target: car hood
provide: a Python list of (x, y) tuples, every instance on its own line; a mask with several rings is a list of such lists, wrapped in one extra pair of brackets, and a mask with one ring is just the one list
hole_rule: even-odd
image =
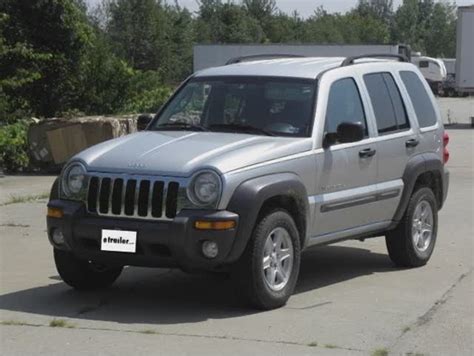
[(84, 162), (90, 171), (151, 174), (188, 177), (197, 169), (208, 168), (214, 169), (223, 174), (238, 169), (274, 159), (310, 150), (312, 146), (310, 138), (292, 138), (230, 133), (175, 131), (143, 131), (101, 143), (77, 154), (74, 158)]

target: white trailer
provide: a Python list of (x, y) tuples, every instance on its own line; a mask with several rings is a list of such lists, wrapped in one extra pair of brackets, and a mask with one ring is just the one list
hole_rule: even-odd
[(456, 71), (456, 59), (454, 58), (442, 58), (442, 62), (443, 61), (447, 71), (447, 75), (455, 75)]
[(474, 5), (470, 6), (458, 7), (456, 55), (456, 86), (458, 91), (474, 93), (474, 13)]
[(228, 45), (218, 44), (202, 44), (194, 46), (194, 71), (198, 71), (207, 68), (225, 65), (229, 60), (240, 57), (259, 55), (294, 55), (320, 57), (326, 57), (337, 56), (344, 57), (361, 55), (366, 54), (402, 54), (410, 58), (410, 46), (402, 45), (330, 45), (307, 44), (303, 45), (279, 44), (232, 44)]
[(436, 58), (424, 56), (413, 56), (411, 60), (412, 63), (419, 67), (419, 69), (427, 81), (440, 82), (446, 79), (447, 69), (443, 61), (443, 60)]

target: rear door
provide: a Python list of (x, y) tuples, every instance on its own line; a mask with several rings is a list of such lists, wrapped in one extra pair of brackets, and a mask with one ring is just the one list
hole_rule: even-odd
[(391, 220), (398, 206), (403, 188), (402, 177), (409, 158), (419, 152), (420, 138), (418, 134), (413, 128), (399, 85), (400, 79), (397, 75), (390, 72), (375, 72), (363, 74), (363, 79), (370, 101), (371, 106), (370, 110), (376, 124), (376, 144), (378, 157), (377, 182), (377, 208), (376, 213), (378, 221), (387, 221)]

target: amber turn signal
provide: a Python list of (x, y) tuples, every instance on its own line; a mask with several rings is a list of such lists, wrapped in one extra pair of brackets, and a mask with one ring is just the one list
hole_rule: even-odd
[(199, 220), (194, 222), (194, 227), (199, 230), (226, 230), (230, 229), (235, 228), (236, 224), (236, 222), (232, 220), (224, 221), (201, 221)]
[(47, 215), (48, 217), (57, 218), (61, 218), (63, 217), (63, 213), (62, 209), (56, 208), (52, 208), (48, 207)]

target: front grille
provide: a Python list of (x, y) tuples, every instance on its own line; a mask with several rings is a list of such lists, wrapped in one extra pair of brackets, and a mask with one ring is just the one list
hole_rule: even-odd
[(116, 216), (133, 218), (154, 219), (160, 219), (165, 220), (174, 218), (178, 211), (178, 194), (180, 187), (180, 183), (176, 181), (157, 178), (119, 175), (114, 177), (98, 175), (90, 175), (87, 196), (87, 209), (89, 213), (106, 216)]

